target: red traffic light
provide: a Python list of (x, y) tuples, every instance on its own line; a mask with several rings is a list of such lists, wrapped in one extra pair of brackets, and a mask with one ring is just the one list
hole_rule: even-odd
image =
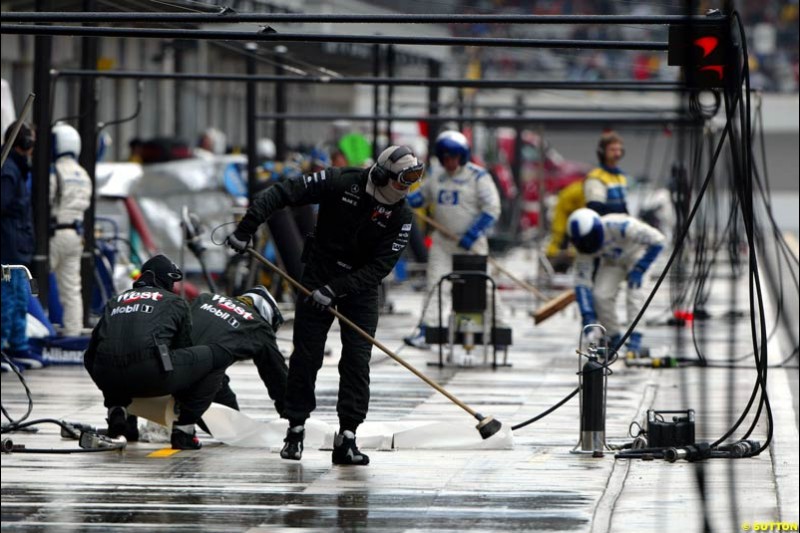
[(706, 21), (697, 22), (691, 25), (685, 24), (671, 25), (669, 29), (668, 54), (668, 65), (684, 66), (685, 77), (688, 85), (699, 89), (718, 88), (723, 88), (730, 69), (725, 67), (731, 65), (733, 44), (731, 35), (729, 18), (718, 16)]

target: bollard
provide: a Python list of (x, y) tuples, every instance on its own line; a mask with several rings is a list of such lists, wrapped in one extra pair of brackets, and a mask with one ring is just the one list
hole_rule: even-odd
[(581, 450), (587, 452), (595, 452), (604, 450), (605, 438), (605, 369), (602, 363), (598, 361), (597, 356), (590, 356), (582, 368), (582, 408), (580, 425), (581, 435)]
[[(580, 420), (579, 441), (570, 453), (590, 455), (597, 458), (604, 457), (605, 441), (606, 397), (608, 371), (605, 366), (609, 350), (605, 329), (600, 324), (592, 324), (584, 327), (577, 352), (578, 356), (578, 368), (580, 395)], [(583, 339), (593, 328), (598, 328), (602, 333), (600, 344), (590, 343), (585, 353), (583, 350)], [(585, 357), (585, 362), (581, 364)]]

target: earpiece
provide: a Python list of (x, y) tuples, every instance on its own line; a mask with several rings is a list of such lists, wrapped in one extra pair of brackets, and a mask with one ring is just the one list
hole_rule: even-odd
[(381, 187), (387, 185), (390, 178), (390, 173), (386, 170), (380, 165), (376, 163), (373, 167), (371, 171), (370, 176), (373, 182), (376, 187)]

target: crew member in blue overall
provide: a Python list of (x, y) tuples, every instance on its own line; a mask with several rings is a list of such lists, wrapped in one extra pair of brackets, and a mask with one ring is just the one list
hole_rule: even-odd
[[(0, 259), (3, 265), (21, 265), (30, 268), (34, 247), (33, 217), (30, 188), (31, 159), (36, 141), (35, 131), (28, 125), (23, 123), (6, 160), (2, 167), (0, 199), (0, 226), (1, 230), (0, 251)], [(19, 368), (42, 368), (42, 360), (31, 354), (26, 329), (28, 301), (30, 293), (29, 281), (23, 270), (15, 269), (10, 271), (10, 280), (2, 280), (2, 349)], [(16, 124), (12, 123), (6, 130), (4, 144), (8, 142)], [(5, 362), (2, 369), (7, 370)]]

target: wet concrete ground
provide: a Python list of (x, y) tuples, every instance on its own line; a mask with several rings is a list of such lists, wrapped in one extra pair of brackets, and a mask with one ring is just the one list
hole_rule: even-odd
[[(274, 449), (232, 448), (203, 435), (204, 449), (152, 457), (164, 444), (131, 443), (124, 452), (61, 455), (12, 453), (2, 455), (2, 529), (10, 531), (280, 531), (291, 528), (312, 531), (468, 531), (700, 532), (705, 519), (713, 532), (733, 532), (755, 522), (798, 521), (798, 432), (788, 378), (797, 379), (796, 358), (792, 368), (771, 368), (769, 378), (775, 430), (771, 449), (756, 458), (695, 463), (614, 459), (610, 450), (601, 459), (571, 454), (579, 433), (577, 397), (547, 417), (515, 432), (512, 450), (472, 450), (438, 449), (372, 451), (369, 467), (332, 467), (329, 450), (307, 449), (301, 462), (282, 461)], [(577, 386), (577, 312), (573, 307), (535, 328), (526, 314), (534, 302), (519, 290), (502, 291), (515, 337), (507, 369), (427, 367), (436, 354), (403, 347), (398, 353), (476, 410), (512, 425), (546, 410)], [(746, 404), (756, 378), (753, 369), (702, 368), (660, 369), (627, 368), (620, 362), (609, 379), (607, 431), (609, 443), (626, 443), (631, 421), (643, 422), (646, 409), (696, 409), (698, 440), (712, 441), (722, 435)], [(368, 423), (416, 420), (474, 424), (470, 416), (376, 350), (372, 365), (372, 399)], [(81, 367), (52, 367), (25, 373), (35, 402), (31, 418), (58, 418), (104, 425), (103, 399)], [(731, 347), (740, 357), (750, 352), (748, 320), (739, 320), (733, 326), (718, 317), (727, 311), (730, 288), (724, 280), (715, 285), (709, 310), (716, 316), (697, 329), (709, 360), (727, 360)], [(243, 412), (260, 421), (274, 420), (275, 413), (252, 364), (240, 362), (229, 371)], [(423, 296), (401, 287), (390, 294), (398, 314), (382, 316), (378, 337), (390, 347), (401, 347), (401, 338), (412, 329)], [(318, 381), (318, 408), (313, 417), (335, 426), (338, 336), (334, 331), (329, 340), (334, 354), (326, 359)], [(693, 355), (690, 329), (651, 325), (643, 329), (652, 349), (673, 355)], [(30, 448), (76, 448), (76, 442), (60, 439), (57, 426), (45, 426), (36, 434), (16, 433), (9, 437)], [(16, 418), (26, 409), (24, 392), (14, 376), (2, 375), (2, 405)], [(653, 322), (663, 321), (669, 300), (666, 290), (657, 296), (646, 318)], [(770, 356), (776, 363), (787, 352), (778, 334), (770, 342)], [(523, 255), (508, 263), (516, 272), (526, 272), (530, 264)], [(750, 438), (765, 440), (764, 417)], [(737, 286), (740, 305), (745, 304), (746, 286)], [(703, 479), (705, 500), (697, 487)], [(752, 367), (751, 357), (738, 364)]]

